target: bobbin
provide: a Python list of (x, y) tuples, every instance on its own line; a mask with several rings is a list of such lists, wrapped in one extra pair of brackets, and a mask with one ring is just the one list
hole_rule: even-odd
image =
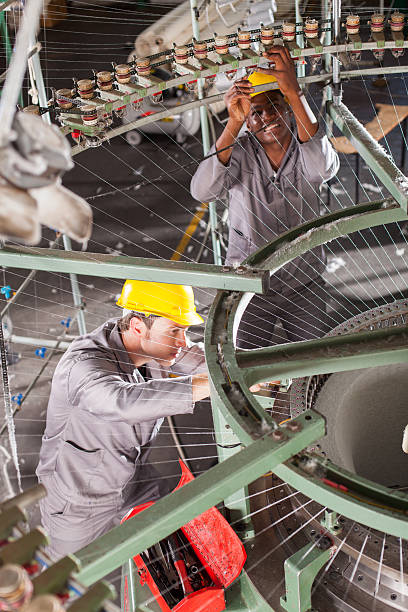
[(203, 41), (199, 41), (193, 40), (193, 47), (194, 57), (198, 60), (206, 59), (207, 57), (207, 43)]
[(398, 12), (399, 11), (395, 11), (395, 12), (391, 14), (391, 18), (390, 23), (391, 30), (395, 32), (402, 31), (404, 27), (404, 16), (403, 14)]
[(248, 49), (250, 48), (251, 40), (251, 33), (248, 31), (244, 31), (238, 30), (237, 44), (240, 49)]
[(136, 61), (136, 70), (138, 75), (147, 77), (151, 74), (150, 59), (148, 58), (137, 58)]
[(92, 99), (94, 96), (94, 83), (92, 80), (88, 79), (82, 79), (77, 82), (78, 93), (82, 100), (83, 99)]
[(274, 38), (274, 29), (271, 27), (267, 26), (263, 26), (261, 27), (260, 38), (260, 42), (265, 46), (263, 47), (267, 47), (273, 44)]
[(96, 74), (98, 88), (102, 91), (108, 91), (112, 90), (113, 86), (113, 76), (111, 72), (109, 71), (101, 71)]
[(18, 610), (30, 600), (33, 592), (33, 586), (28, 574), (24, 568), (15, 564), (5, 564), (0, 570), (0, 611)]
[(296, 28), (295, 24), (291, 23), (283, 23), (282, 26), (282, 37), (284, 41), (293, 41), (295, 37), (295, 32)]
[(98, 124), (98, 116), (96, 107), (94, 106), (88, 105), (90, 106), (86, 106), (82, 107), (82, 118), (83, 124), (89, 126), (93, 126)]
[(371, 16), (370, 26), (372, 32), (376, 33), (383, 32), (384, 26), (384, 15), (379, 13), (376, 13)]
[(30, 113), (36, 115), (40, 115), (40, 110), (38, 105), (29, 105), (23, 108), (22, 107), (22, 112), (26, 113)]
[(346, 19), (346, 30), (348, 35), (357, 35), (359, 32), (360, 23), (360, 19), (359, 15), (348, 15)]
[(306, 18), (304, 26), (304, 33), (306, 38), (312, 39), (317, 37), (318, 35), (318, 22), (316, 19), (312, 18)]
[(63, 99), (64, 98), (73, 98), (73, 93), (71, 89), (63, 88), (62, 89), (58, 89), (56, 92), (56, 101), (59, 107), (62, 109), (68, 110), (74, 106), (73, 103)]
[[(120, 64), (115, 66), (115, 76), (118, 83), (125, 84), (130, 82), (131, 78), (131, 69), (129, 65), (127, 64)], [(150, 72), (150, 67), (149, 69), (149, 74)], [(148, 59), (149, 63), (151, 62)]]
[(174, 58), (176, 63), (182, 65), (188, 63), (189, 54), (188, 47), (186, 46), (174, 46)]
[(214, 50), (220, 55), (227, 54), (229, 51), (228, 41), (227, 37), (221, 36), (215, 36), (214, 45)]
[(56, 596), (48, 594), (44, 594), (36, 597), (32, 600), (27, 608), (25, 608), (25, 612), (64, 612), (65, 610), (60, 600)]

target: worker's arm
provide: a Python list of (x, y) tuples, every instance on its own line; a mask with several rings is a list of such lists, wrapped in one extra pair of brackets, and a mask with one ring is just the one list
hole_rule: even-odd
[(87, 356), (74, 362), (69, 372), (68, 393), (69, 400), (73, 407), (78, 406), (87, 411), (109, 421), (122, 421), (132, 425), (145, 421), (149, 421), (168, 416), (193, 412), (195, 402), (209, 395), (208, 380), (206, 383), (206, 374), (200, 374), (167, 379), (155, 379), (140, 383), (126, 382), (118, 375), (116, 362), (96, 354)]
[(209, 201), (221, 197), (231, 186), (235, 179), (239, 180), (239, 163), (232, 158), (232, 150), (250, 108), (250, 92), (255, 91), (252, 85), (248, 80), (244, 79), (233, 84), (224, 97), (229, 116), (228, 121), (221, 135), (218, 139), (215, 146), (210, 149), (209, 154), (220, 152), (202, 161), (191, 181), (191, 193), (194, 198), (200, 201)]
[(298, 139), (302, 144), (308, 141), (318, 132), (318, 121), (311, 110), (301, 89), (297, 80), (294, 63), (287, 48), (280, 45), (273, 45), (269, 50), (264, 52), (263, 56), (274, 65), (270, 68), (259, 68), (258, 71), (275, 77), (280, 90), (285, 97), (289, 104), (293, 113), (297, 127)]
[(254, 92), (254, 88), (249, 80), (245, 79), (241, 79), (233, 84), (224, 96), (224, 100), (229, 116), (227, 123), (221, 135), (216, 142), (217, 157), (220, 162), (225, 166), (229, 163), (232, 153), (233, 144), (234, 145), (251, 107), (251, 102), (250, 93)]
[(294, 63), (286, 46), (273, 46), (263, 54), (269, 61), (273, 63), (274, 67), (269, 69), (259, 68), (259, 72), (275, 76), (280, 89), (290, 106), (296, 122), (298, 137), (300, 144), (300, 159), (303, 173), (306, 179), (312, 182), (323, 182), (331, 179), (337, 172), (339, 168), (339, 161), (338, 156), (327, 137), (323, 126), (319, 126), (318, 122), (311, 109), (297, 81)]
[(203, 345), (203, 342), (193, 342), (188, 339), (188, 346), (182, 349), (179, 356), (169, 370), (172, 375), (180, 376), (188, 374), (205, 373), (207, 370)]

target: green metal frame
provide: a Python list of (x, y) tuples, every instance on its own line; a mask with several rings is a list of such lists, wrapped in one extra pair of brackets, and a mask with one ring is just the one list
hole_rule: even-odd
[(240, 290), (263, 293), (266, 286), (268, 275), (264, 270), (257, 270), (245, 266), (235, 269), (228, 266), (218, 266), (210, 264), (191, 263), (144, 258), (117, 256), (95, 253), (18, 246), (14, 247), (9, 246), (0, 251), (0, 262), (2, 266), (13, 268), (26, 268), (30, 269), (100, 277), (110, 277), (118, 279), (135, 279), (156, 282), (176, 284), (187, 284), (199, 287)]
[[(236, 292), (219, 292), (213, 305), (206, 331), (205, 343), (212, 388), (211, 393), (214, 410), (219, 410), (225, 419), (226, 435), (235, 434), (236, 438), (223, 438), (241, 441), (242, 448), (194, 481), (115, 529), (80, 551), (76, 555), (82, 566), (77, 578), (89, 585), (125, 561), (166, 536), (208, 508), (218, 503), (271, 469), (289, 484), (340, 513), (397, 536), (404, 536), (407, 528), (408, 497), (400, 492), (392, 492), (332, 466), (336, 473), (332, 478), (336, 482), (347, 482), (348, 492), (343, 492), (324, 483), (322, 473), (327, 474), (330, 466), (325, 464), (313, 475), (304, 470), (304, 464), (294, 455), (324, 434), (324, 420), (310, 410), (290, 423), (277, 427), (248, 388), (249, 382), (267, 377), (266, 367), (276, 368), (276, 359), (280, 355), (280, 371), (288, 371), (287, 363), (296, 363), (296, 374), (307, 366), (299, 357), (305, 350), (305, 343), (293, 344), (288, 358), (288, 346), (236, 353), (233, 344), (234, 330), (241, 311), (250, 295)], [(402, 209), (387, 201), (367, 204), (331, 214), (292, 230), (246, 260), (247, 265), (267, 266), (275, 271), (306, 250), (349, 231), (403, 218)], [(349, 359), (362, 359), (367, 367), (367, 356), (374, 346), (382, 364), (396, 357), (400, 361), (406, 358), (406, 333), (393, 329), (344, 337), (326, 338), (312, 343), (315, 357), (320, 356), (320, 364), (308, 371), (321, 371), (324, 353), (336, 352), (330, 360), (330, 370), (336, 367), (343, 370), (356, 366)], [(394, 348), (384, 351), (381, 346), (386, 338)], [(259, 603), (259, 610), (269, 610), (268, 604)], [(237, 598), (229, 609), (240, 609)], [(255, 599), (258, 595), (250, 586), (250, 590)]]
[(205, 511), (247, 484), (280, 464), (324, 435), (325, 430), (324, 419), (315, 413), (298, 416), (296, 420), (299, 425), (299, 432), (292, 432), (279, 428), (280, 436), (275, 431), (266, 433), (247, 447), (204, 473), (194, 480), (157, 502), (151, 507), (136, 515), (79, 551), (75, 555), (82, 567), (77, 576), (79, 581), (88, 586), (115, 569), (134, 556), (175, 531), (187, 522)]
[(321, 550), (312, 543), (308, 543), (307, 545), (285, 560), (284, 566), (285, 572), (285, 585), (286, 595), (282, 597), (280, 602), (283, 608), (289, 612), (308, 612), (311, 608), (311, 588), (314, 580), (320, 570), (331, 557), (334, 551), (331, 547), (325, 550)]
[(348, 138), (351, 143), (395, 199), (406, 213), (407, 212), (408, 196), (408, 179), (397, 167), (386, 152), (367, 131), (343, 103), (338, 105), (328, 102), (328, 113), (342, 133)]

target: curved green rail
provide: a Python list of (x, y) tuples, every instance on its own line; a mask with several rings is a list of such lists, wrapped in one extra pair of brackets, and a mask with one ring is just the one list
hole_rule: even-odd
[[(248, 388), (253, 383), (275, 378), (343, 371), (374, 366), (406, 362), (408, 357), (408, 331), (404, 328), (358, 333), (247, 351), (235, 350), (234, 340), (241, 316), (252, 294), (235, 292), (219, 292), (210, 312), (206, 331), (205, 346), (212, 387), (212, 400), (221, 411), (229, 427), (243, 445), (251, 444), (269, 432), (279, 429)], [(406, 537), (408, 525), (408, 496), (380, 486), (307, 454), (303, 463), (296, 457), (274, 468), (274, 472), (286, 482), (315, 500), (348, 517), (397, 537)], [(377, 225), (405, 219), (407, 214), (392, 201), (369, 203), (338, 211), (304, 224), (286, 233), (248, 257), (244, 265), (270, 269), (271, 275), (296, 257), (315, 247), (352, 232)], [(327, 485), (329, 474), (333, 485)]]

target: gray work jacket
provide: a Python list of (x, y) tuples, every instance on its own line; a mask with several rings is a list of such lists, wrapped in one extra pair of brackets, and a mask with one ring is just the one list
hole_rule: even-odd
[[(233, 148), (230, 160), (225, 167), (215, 155), (201, 162), (191, 182), (191, 192), (194, 198), (203, 202), (222, 198), (229, 192), (229, 239), (226, 264), (241, 262), (261, 246), (293, 227), (319, 216), (322, 203), (320, 192), (321, 184), (335, 175), (339, 167), (339, 159), (321, 126), (318, 131), (308, 142), (302, 143), (294, 136), (277, 172), (274, 171), (262, 146), (256, 138), (249, 133), (238, 139)], [(320, 246), (288, 264), (271, 278), (270, 290), (287, 293), (297, 286), (307, 284), (319, 277), (324, 268), (324, 258)], [(214, 146), (208, 153), (216, 151)]]
[(203, 349), (198, 345), (185, 349), (170, 370), (179, 378), (165, 378), (170, 373), (155, 362), (147, 363), (147, 374), (153, 378), (146, 382), (131, 361), (122, 341), (116, 319), (107, 322), (95, 330), (74, 340), (58, 364), (54, 374), (47, 412), (46, 430), (43, 437), (37, 474), (38, 478), (53, 476), (53, 484), (61, 495), (77, 503), (89, 503), (92, 499), (97, 505), (118, 502), (126, 485), (135, 475), (135, 470), (143, 459), (144, 450), (157, 434), (165, 416), (193, 412), (191, 373), (206, 370)]

